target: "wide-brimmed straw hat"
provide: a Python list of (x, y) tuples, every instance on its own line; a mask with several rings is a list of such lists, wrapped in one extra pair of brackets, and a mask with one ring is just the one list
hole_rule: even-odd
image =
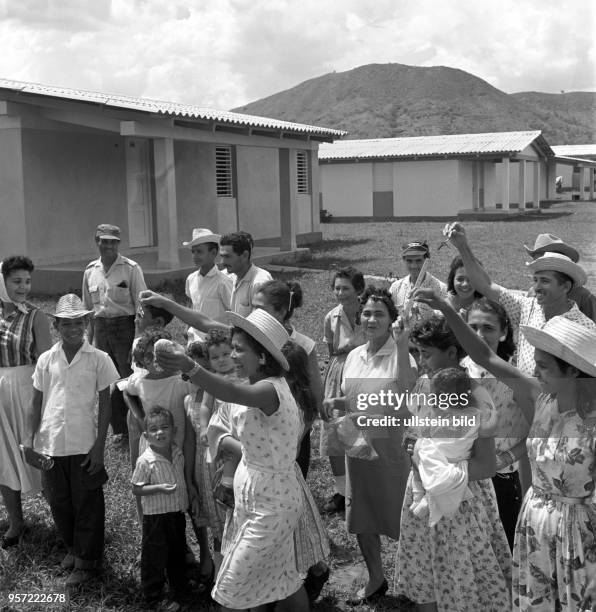
[(192, 232), (192, 237), (190, 241), (186, 241), (181, 244), (186, 247), (191, 247), (201, 244), (212, 242), (219, 244), (221, 236), (217, 234), (215, 234), (210, 230), (206, 228), (194, 228)]
[(570, 320), (563, 316), (555, 316), (548, 320), (542, 328), (538, 328), (521, 324), (520, 329), (530, 344), (535, 347), (557, 357), (589, 375), (596, 377), (596, 332), (587, 328), (580, 324)]
[(246, 318), (234, 312), (227, 312), (228, 322), (234, 326), (239, 328), (248, 334), (263, 346), (286, 371), (289, 370), (289, 365), (281, 350), (289, 339), (288, 333), (280, 322), (262, 309), (254, 309)]
[(563, 254), (570, 258), (573, 262), (578, 263), (580, 256), (577, 250), (564, 242), (563, 240), (556, 236), (551, 234), (539, 234), (537, 237), (533, 248), (531, 248), (526, 245), (524, 247), (528, 253), (533, 257), (542, 255), (547, 252), (551, 253), (554, 252)]
[(530, 262), (526, 263), (527, 267), (534, 272), (547, 271), (557, 271), (565, 274), (569, 276), (577, 286), (583, 286), (587, 281), (587, 276), (582, 267), (575, 263), (568, 256), (558, 253), (547, 253)]
[(79, 297), (74, 294), (66, 294), (59, 299), (56, 305), (54, 313), (50, 313), (51, 317), (64, 319), (74, 319), (93, 314), (93, 311), (87, 310)]

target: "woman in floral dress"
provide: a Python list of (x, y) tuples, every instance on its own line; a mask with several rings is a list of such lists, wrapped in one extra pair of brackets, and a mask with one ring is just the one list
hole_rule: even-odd
[(460, 342), (473, 360), (512, 388), (520, 407), (532, 423), (527, 443), (532, 472), (532, 485), (524, 499), (515, 535), (513, 577), (513, 609), (531, 612), (560, 610), (572, 612), (595, 608), (596, 603), (596, 500), (595, 493), (596, 449), (596, 333), (563, 317), (554, 316), (540, 329), (522, 325), (520, 331), (535, 349), (536, 379), (526, 377), (516, 368), (496, 355), (463, 321), (447, 303), (430, 292), (420, 290), (417, 298), (442, 311)]

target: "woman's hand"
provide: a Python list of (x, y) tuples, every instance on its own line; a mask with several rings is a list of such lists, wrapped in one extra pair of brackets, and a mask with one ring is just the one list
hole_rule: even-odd
[(328, 421), (331, 419), (336, 418), (345, 412), (344, 398), (331, 398), (323, 400), (322, 405), (322, 415), (323, 420)]
[(394, 341), (398, 346), (409, 343), (410, 328), (409, 325), (406, 321), (403, 316), (398, 316), (397, 320), (392, 324), (391, 329), (391, 333)]
[(155, 358), (158, 365), (164, 370), (171, 372), (180, 372), (185, 373), (191, 370), (195, 365), (194, 360), (186, 355), (183, 348), (177, 344), (172, 350), (165, 351), (155, 350)]
[(456, 222), (447, 223), (444, 228), (442, 233), (455, 247), (459, 249), (459, 247), (467, 243), (467, 239), (466, 235), (465, 230), (462, 224), (456, 221)]
[(413, 298), (417, 301), (425, 304), (436, 310), (443, 310), (445, 304), (447, 304), (446, 300), (437, 294), (433, 289), (425, 288), (418, 288), (414, 293)]
[(157, 293), (150, 290), (144, 290), (139, 292), (139, 300), (142, 305), (150, 305), (158, 307), (163, 307), (168, 300), (163, 296)]

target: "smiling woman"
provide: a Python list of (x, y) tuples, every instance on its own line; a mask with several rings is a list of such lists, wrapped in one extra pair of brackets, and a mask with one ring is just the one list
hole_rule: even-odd
[(42, 312), (26, 301), (31, 289), (31, 277), (34, 267), (30, 259), (23, 256), (14, 256), (3, 260), (0, 287), (0, 488), (9, 518), (9, 528), (2, 539), (2, 547), (6, 548), (17, 545), (24, 532), (24, 523), (21, 500), (21, 494), (41, 490), (39, 472), (26, 464), (21, 455), (18, 444), (26, 441), (29, 415), (32, 403), (33, 389), (31, 378), (37, 356), (49, 348), (51, 343), (48, 321)]

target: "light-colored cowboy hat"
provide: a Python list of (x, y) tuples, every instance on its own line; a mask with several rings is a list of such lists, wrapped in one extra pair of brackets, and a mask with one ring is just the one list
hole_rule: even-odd
[(530, 256), (534, 257), (542, 255), (546, 253), (559, 253), (565, 255), (570, 258), (573, 262), (577, 263), (580, 257), (577, 250), (564, 242), (563, 240), (556, 236), (551, 234), (539, 234), (537, 237), (533, 248), (531, 248), (526, 245), (524, 247)]
[(281, 348), (289, 341), (289, 336), (282, 324), (269, 314), (261, 309), (255, 309), (246, 317), (230, 311), (226, 312), (229, 324), (241, 329), (248, 334), (263, 346), (286, 371), (290, 369), (286, 358), (283, 354)]
[(527, 262), (526, 265), (532, 272), (549, 271), (555, 271), (563, 273), (569, 276), (573, 281), (575, 286), (583, 286), (587, 281), (587, 276), (582, 267), (575, 263), (565, 255), (556, 252), (542, 255), (531, 262)]
[(94, 311), (87, 310), (79, 297), (74, 294), (66, 294), (59, 299), (56, 305), (54, 313), (47, 313), (54, 318), (67, 319), (74, 319), (83, 317), (88, 315), (92, 315)]
[(219, 244), (221, 236), (217, 234), (212, 233), (210, 229), (204, 228), (194, 228), (192, 232), (192, 237), (190, 241), (186, 241), (182, 243), (183, 246), (192, 248), (194, 246), (205, 243), (212, 242)]
[(580, 324), (570, 320), (563, 316), (554, 316), (541, 328), (524, 325), (519, 326), (521, 331), (531, 345), (561, 359), (585, 373), (596, 377), (596, 332), (587, 328)]

